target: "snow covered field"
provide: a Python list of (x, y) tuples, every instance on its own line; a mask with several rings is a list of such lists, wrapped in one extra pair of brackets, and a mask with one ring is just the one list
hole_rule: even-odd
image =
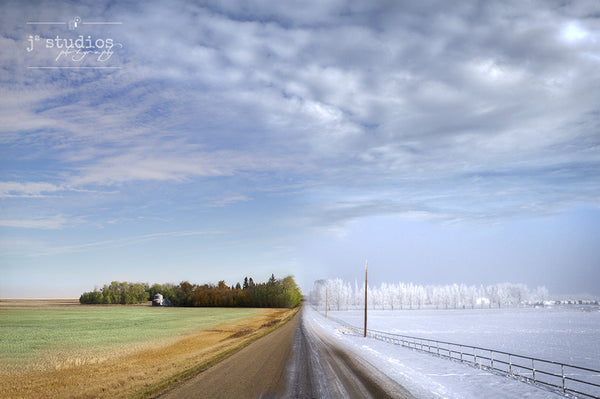
[[(369, 311), (369, 328), (399, 334), (415, 336), (478, 346), (573, 364), (600, 370), (600, 313), (599, 308), (559, 307), (551, 308), (435, 310)], [(520, 397), (539, 398), (554, 397), (555, 394), (544, 388), (483, 370), (398, 346), (351, 334), (338, 324), (323, 317), (312, 309), (305, 311), (305, 317), (311, 326), (323, 334), (327, 334), (380, 369), (419, 397), (469, 398), (488, 397)], [(359, 327), (363, 324), (363, 311), (329, 311), (329, 315)]]
[[(550, 308), (464, 309), (440, 310), (431, 309), (394, 311), (386, 310), (369, 310), (367, 328), (398, 334), (482, 347), (585, 367), (600, 369), (600, 306), (565, 306)], [(349, 311), (328, 311), (329, 315), (359, 327), (363, 326), (364, 310), (351, 310)]]

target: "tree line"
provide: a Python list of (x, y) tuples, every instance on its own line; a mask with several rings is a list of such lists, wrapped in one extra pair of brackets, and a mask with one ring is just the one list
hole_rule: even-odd
[(209, 284), (193, 284), (187, 281), (176, 284), (169, 283), (163, 284), (134, 283), (114, 281), (100, 289), (82, 293), (79, 300), (81, 304), (133, 304), (142, 303), (153, 299), (154, 295), (158, 293), (163, 295), (164, 302), (172, 306), (201, 307), (286, 307), (291, 308), (299, 305), (302, 299), (302, 294), (293, 277), (289, 276), (277, 280), (273, 274), (268, 281), (263, 283), (255, 283), (252, 278), (245, 277), (243, 283), (229, 286), (222, 279), (217, 285)]
[[(484, 286), (467, 285), (463, 284), (439, 285), (421, 285), (400, 282), (396, 283), (383, 283), (378, 287), (368, 285), (368, 307), (375, 309), (419, 309), (424, 306), (439, 308), (482, 308), (519, 306), (525, 304), (542, 304), (549, 298), (548, 290), (542, 286), (531, 292), (525, 284), (515, 283), (503, 283)], [(340, 279), (317, 280), (310, 294), (311, 304), (324, 307), (327, 301), (328, 310), (346, 310), (350, 308), (364, 307), (364, 283), (359, 285), (356, 281), (353, 285)]]

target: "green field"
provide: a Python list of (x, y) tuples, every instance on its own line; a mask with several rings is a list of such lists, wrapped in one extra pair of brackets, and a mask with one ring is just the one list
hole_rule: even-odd
[(260, 310), (256, 309), (224, 308), (159, 308), (147, 306), (113, 306), (74, 305), (68, 306), (22, 307), (0, 307), (0, 360), (3, 366), (25, 364), (41, 357), (50, 351), (81, 352), (111, 350), (129, 347), (158, 339), (175, 338), (203, 329), (208, 329), (220, 323), (234, 321), (257, 314)]

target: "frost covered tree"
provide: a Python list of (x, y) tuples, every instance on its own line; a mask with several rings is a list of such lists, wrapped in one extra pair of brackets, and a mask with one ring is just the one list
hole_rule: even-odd
[(471, 286), (467, 287), (466, 297), (468, 305), (473, 309), (474, 309), (477, 302), (477, 296), (478, 298), (477, 292), (477, 288), (474, 286)]
[(371, 298), (372, 302), (373, 309), (376, 309), (377, 306), (381, 306), (382, 304), (381, 290), (374, 286), (373, 287), (369, 287), (369, 293), (370, 291), (369, 297)]
[(442, 305), (443, 293), (443, 287), (439, 286), (434, 286), (431, 291), (432, 295), (430, 299), (432, 304), (437, 310)]
[(535, 291), (534, 298), (535, 301), (543, 306), (549, 295), (548, 292), (547, 288), (544, 286), (538, 286)]
[(413, 304), (415, 301), (414, 290), (413, 285), (414, 284), (410, 283), (406, 286), (406, 295), (407, 303), (409, 307), (409, 309), (412, 309), (413, 308)]
[(342, 280), (338, 278), (332, 280), (328, 280), (327, 286), (330, 300), (331, 307), (334, 309), (339, 311), (342, 306), (343, 308), (344, 302), (344, 284)]
[(326, 294), (327, 280), (318, 280), (314, 282), (313, 289), (311, 290), (309, 295), (311, 304), (318, 309), (325, 309)]
[[(372, 309), (381, 309), (398, 310), (420, 308), (424, 306), (434, 306), (437, 310), (441, 307), (459, 309), (492, 306), (503, 307), (520, 306), (528, 301), (530, 294), (527, 286), (523, 284), (507, 283), (488, 285), (487, 287), (461, 284), (423, 286), (418, 284), (398, 282), (399, 283), (382, 283), (378, 286), (369, 286), (368, 307)], [(328, 310), (342, 310), (364, 308), (364, 283), (360, 285), (355, 281), (353, 286), (338, 278), (327, 280), (317, 280), (310, 295), (313, 305), (324, 309), (325, 303), (325, 291), (328, 291)], [(535, 300), (543, 302), (548, 296), (547, 288), (543, 287), (538, 287), (532, 296)]]
[(404, 306), (406, 302), (406, 287), (404, 283), (399, 283), (397, 286), (396, 296), (397, 302), (401, 310)]
[(449, 293), (450, 293), (452, 308), (457, 309), (460, 299), (460, 294), (459, 287), (455, 282), (450, 288)]
[(426, 292), (424, 288), (420, 285), (416, 285), (418, 286), (415, 286), (415, 292), (416, 304), (418, 309), (422, 309), (421, 308), (425, 302), (426, 298)]

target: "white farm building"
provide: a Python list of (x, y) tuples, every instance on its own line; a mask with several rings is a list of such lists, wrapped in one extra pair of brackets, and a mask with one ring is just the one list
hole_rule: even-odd
[(163, 304), (163, 296), (160, 294), (158, 293), (154, 295), (152, 302), (152, 306), (162, 306)]

